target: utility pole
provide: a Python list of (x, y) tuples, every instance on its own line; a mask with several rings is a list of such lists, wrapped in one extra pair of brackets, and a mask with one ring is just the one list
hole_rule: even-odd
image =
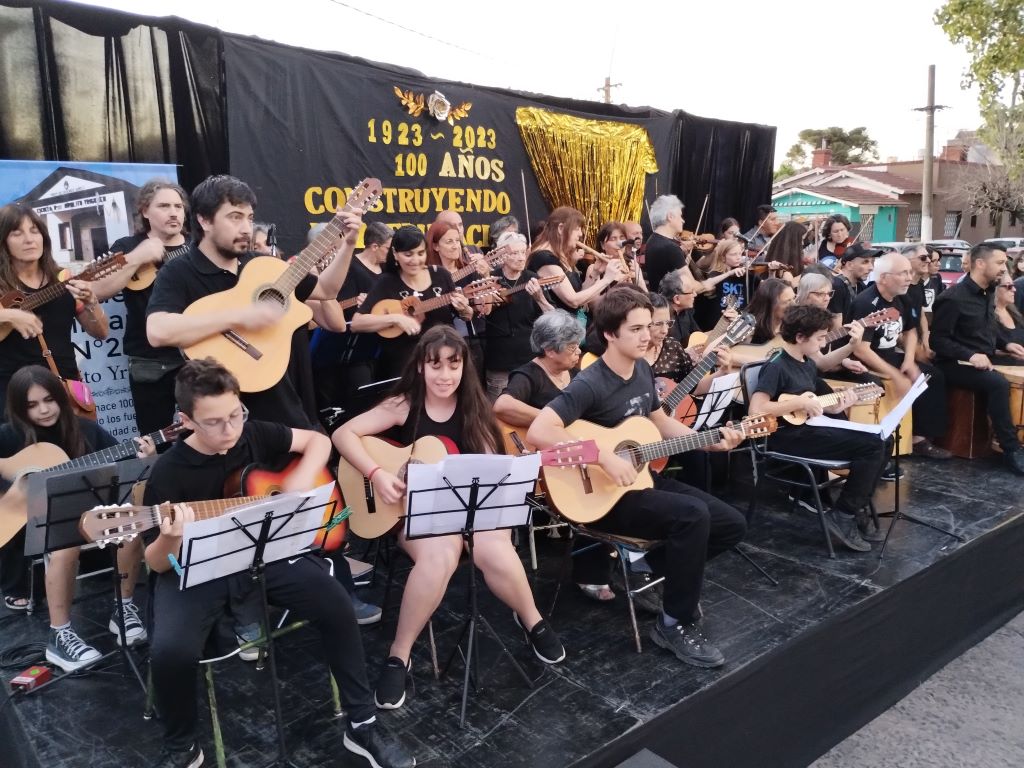
[(927, 242), (933, 238), (933, 213), (932, 209), (934, 178), (934, 115), (937, 110), (946, 109), (947, 107), (935, 104), (935, 65), (931, 64), (928, 69), (927, 106), (914, 109), (926, 113), (926, 125), (925, 148), (923, 162), (922, 206), (920, 242)]
[(623, 83), (611, 83), (610, 76), (606, 76), (603, 87), (596, 89), (599, 92), (603, 92), (603, 101), (607, 104), (611, 104), (611, 90), (615, 87), (621, 87)]

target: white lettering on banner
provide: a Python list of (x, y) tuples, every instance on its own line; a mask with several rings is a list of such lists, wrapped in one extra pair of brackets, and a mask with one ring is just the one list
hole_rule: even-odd
[(72, 331), (72, 342), (75, 346), (77, 363), (83, 379), (88, 384), (96, 405), (97, 422), (115, 437), (122, 439), (137, 434), (136, 419), (128, 377), (128, 358), (123, 349), (123, 336), (125, 324), (125, 311), (122, 297), (118, 295), (101, 304), (109, 319), (109, 334), (105, 340), (92, 339), (76, 321)]

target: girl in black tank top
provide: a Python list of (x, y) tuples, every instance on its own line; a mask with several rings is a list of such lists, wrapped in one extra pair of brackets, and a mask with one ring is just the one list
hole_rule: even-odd
[[(406, 445), (423, 436), (434, 435), (451, 444), (448, 448), (468, 453), (498, 453), (502, 441), (464, 340), (451, 326), (436, 326), (423, 334), (392, 395), (376, 407), (348, 421), (331, 438), (344, 459), (369, 478), (378, 497), (389, 504), (401, 500), (406, 485), (391, 471), (378, 466), (362, 446), (362, 436), (387, 435)], [(378, 708), (393, 709), (404, 704), (406, 675), (413, 644), (439, 604), (462, 555), (463, 539), (457, 535), (410, 540), (399, 530), (398, 542), (415, 563), (405, 586), (396, 634), (375, 692)], [(491, 592), (512, 609), (526, 633), (537, 656), (547, 664), (561, 661), (566, 653), (537, 608), (521, 561), (512, 544), (509, 530), (478, 532), (474, 537), (474, 558)]]

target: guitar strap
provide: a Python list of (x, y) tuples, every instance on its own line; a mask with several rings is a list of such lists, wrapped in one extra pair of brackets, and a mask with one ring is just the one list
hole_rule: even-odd
[(52, 352), (45, 340), (44, 336), (41, 332), (37, 337), (42, 350), (42, 355), (52, 373), (60, 380), (68, 395), (75, 414), (96, 421), (96, 406), (89, 388), (84, 382), (75, 379), (70, 380), (62, 377), (54, 362)]

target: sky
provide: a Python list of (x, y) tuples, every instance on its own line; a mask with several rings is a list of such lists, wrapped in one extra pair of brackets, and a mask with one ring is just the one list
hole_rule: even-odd
[[(931, 19), (941, 3), (932, 0), (860, 0), (856, 3), (781, 0), (700, 2), (652, 0), (632, 5), (595, 0), (589, 3), (522, 0), (510, 4), (396, 0), (376, 4), (331, 0), (290, 0), (286, 3), (213, 0), (175, 0), (173, 14), (227, 31), (414, 68), (427, 76), (574, 98), (599, 100), (606, 75), (621, 85), (613, 90), (612, 102), (686, 111), (696, 115), (777, 126), (776, 166), (804, 128), (864, 126), (878, 145), (879, 159), (916, 159), (925, 145), (925, 114), (913, 110), (927, 103), (927, 65), (936, 64), (936, 103), (950, 107), (936, 114), (936, 154), (960, 128), (975, 129), (979, 123), (976, 89), (962, 89), (961, 80), (970, 60), (962, 48), (952, 44)], [(155, 16), (167, 15), (169, 3), (152, 0), (91, 0), (90, 4)]]

